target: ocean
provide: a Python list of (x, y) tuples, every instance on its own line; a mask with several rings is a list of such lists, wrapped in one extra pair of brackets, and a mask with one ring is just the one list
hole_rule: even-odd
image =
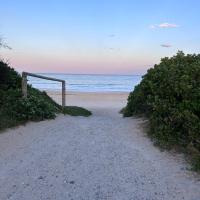
[[(87, 92), (129, 92), (133, 90), (136, 85), (140, 83), (142, 76), (140, 75), (98, 75), (76, 74), (67, 74), (47, 73), (40, 73), (40, 75), (51, 77), (64, 80), (66, 81), (66, 91)], [(57, 91), (61, 89), (61, 83), (42, 79), (33, 77), (28, 77), (28, 83), (32, 85), (32, 86), (41, 90), (44, 90)]]

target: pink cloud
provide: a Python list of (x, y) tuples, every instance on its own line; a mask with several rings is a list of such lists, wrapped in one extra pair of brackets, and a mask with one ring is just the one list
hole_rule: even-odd
[(180, 27), (176, 24), (164, 23), (160, 24), (159, 23), (158, 27), (163, 28), (175, 28)]

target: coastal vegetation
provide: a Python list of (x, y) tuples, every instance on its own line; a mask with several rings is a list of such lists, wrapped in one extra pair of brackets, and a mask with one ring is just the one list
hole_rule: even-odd
[(66, 106), (64, 109), (52, 99), (48, 96), (46, 92), (42, 92), (34, 88), (30, 85), (28, 85), (28, 97), (23, 99), (22, 95), (21, 86), (22, 79), (20, 74), (18, 73), (6, 63), (4, 61), (0, 61), (0, 130), (18, 125), (24, 123), (28, 121), (38, 121), (46, 119), (54, 119), (58, 113), (61, 113), (76, 116), (87, 116), (91, 115), (91, 112), (83, 108), (71, 106)]
[(88, 110), (84, 108), (76, 106), (65, 106), (64, 110), (63, 108), (63, 113), (66, 114), (73, 116), (83, 116), (87, 117), (91, 115), (92, 114), (91, 111)]
[(155, 143), (164, 148), (173, 148), (177, 147), (185, 152), (193, 163), (193, 167), (197, 170), (200, 170), (200, 54), (186, 55), (183, 52), (179, 51), (176, 55), (170, 58), (166, 57), (162, 59), (160, 63), (155, 65), (144, 75), (140, 84), (135, 87), (134, 91), (129, 94), (127, 106), (122, 110), (125, 117), (136, 115), (143, 115), (149, 119), (149, 134)]

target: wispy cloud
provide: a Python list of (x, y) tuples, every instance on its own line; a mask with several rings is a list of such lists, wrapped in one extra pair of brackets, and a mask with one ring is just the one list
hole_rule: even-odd
[(173, 46), (169, 44), (161, 44), (160, 46), (165, 48), (169, 48)]
[(107, 47), (104, 49), (111, 51), (119, 51), (122, 50), (118, 47)]
[(158, 25), (160, 28), (175, 28), (180, 27), (176, 24), (166, 23), (162, 23)]
[(150, 29), (161, 28), (178, 28), (179, 26), (179, 25), (171, 23), (170, 23), (164, 22), (166, 23), (162, 23), (157, 25), (150, 25), (149, 27)]
[(117, 35), (113, 34), (109, 34), (108, 37), (115, 37)]
[(150, 25), (149, 28), (151, 29), (155, 29), (156, 27), (156, 25)]

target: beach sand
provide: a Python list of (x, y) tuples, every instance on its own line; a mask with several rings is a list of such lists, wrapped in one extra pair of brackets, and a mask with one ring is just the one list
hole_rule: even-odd
[[(145, 200), (178, 200), (182, 199), (189, 200), (200, 200), (200, 177), (195, 173), (187, 170), (188, 164), (186, 164), (181, 154), (175, 154), (167, 152), (162, 152), (156, 147), (152, 143), (145, 133), (142, 127), (144, 120), (139, 118), (123, 118), (119, 112), (121, 108), (125, 106), (128, 93), (77, 93), (71, 92), (66, 94), (66, 105), (84, 106), (92, 111), (93, 115), (89, 117), (75, 117), (60, 115), (54, 120), (48, 120), (40, 122), (31, 122), (19, 127), (7, 130), (0, 135), (0, 200), (10, 199), (19, 200), (45, 200), (49, 199), (56, 200)], [(60, 103), (61, 95), (58, 93), (51, 93), (50, 95)]]
[[(127, 92), (66, 92), (66, 105), (70, 106), (72, 105), (81, 106), (89, 109), (108, 108), (118, 108), (116, 109), (123, 108), (126, 104), (128, 96), (129, 93)], [(47, 91), (48, 95), (54, 99), (57, 103), (61, 104), (62, 100), (61, 101), (62, 97), (60, 92), (57, 92)]]

